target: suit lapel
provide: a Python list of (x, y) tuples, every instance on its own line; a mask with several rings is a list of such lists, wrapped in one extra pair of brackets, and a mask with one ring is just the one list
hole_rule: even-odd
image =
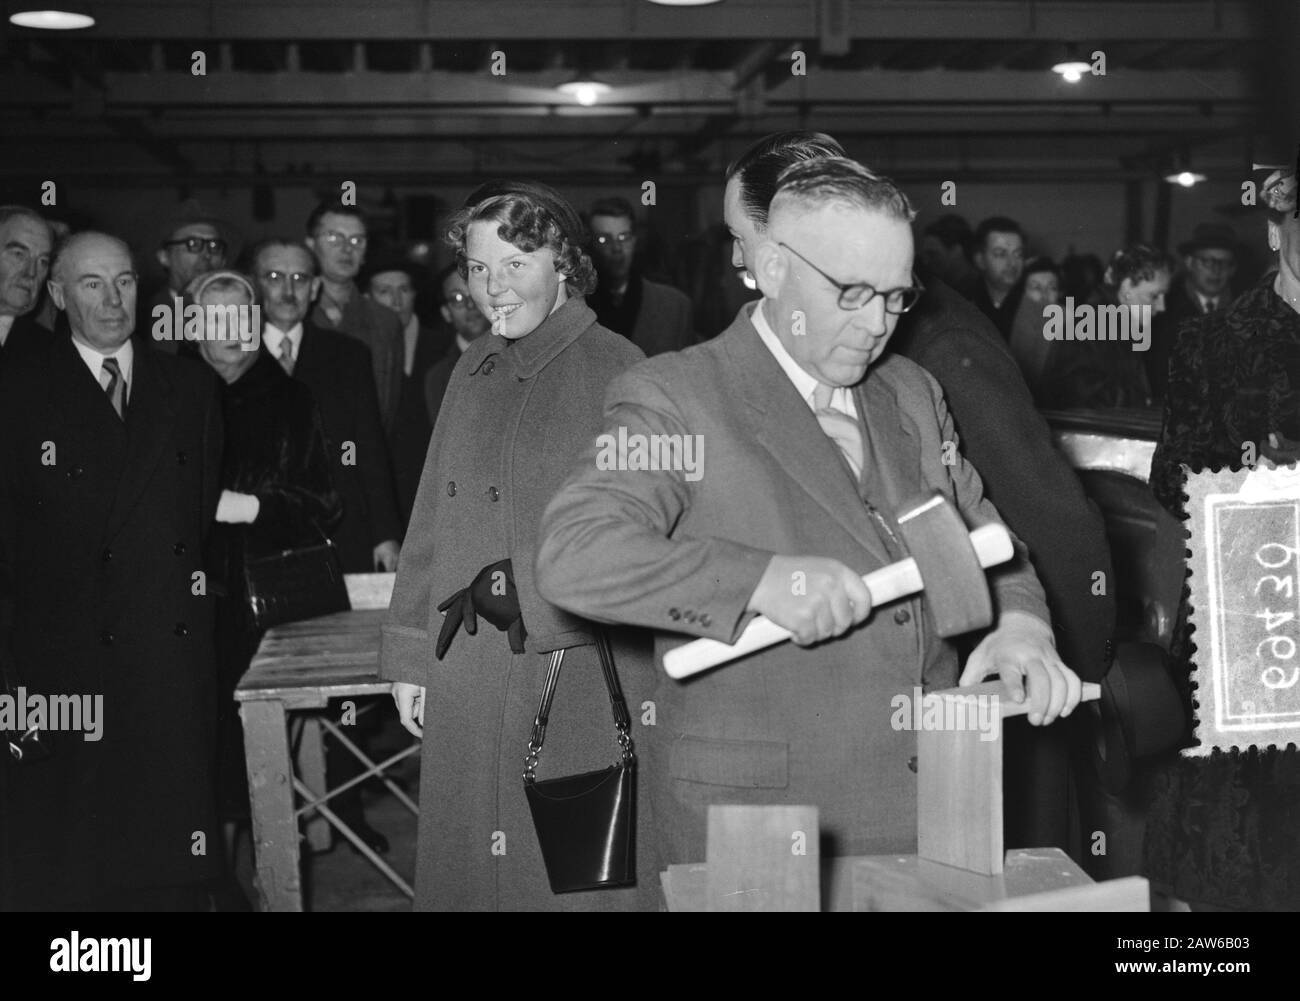
[(177, 416), (170, 386), (156, 366), (156, 360), (151, 354), (152, 348), (138, 346), (135, 351), (132, 376), (126, 414), (126, 450), (122, 465), (122, 471), (107, 527), (107, 536), (110, 540), (124, 525), (135, 503), (150, 481), (168, 443)]
[(756, 439), (807, 494), (883, 565), (891, 561), (834, 445), (749, 321), (745, 307), (732, 325), (723, 335), (741, 395), (752, 412)]
[[(892, 521), (901, 505), (916, 497), (921, 488), (920, 447), (919, 430), (899, 402), (893, 388), (882, 378), (873, 378), (870, 370), (867, 377), (854, 388), (854, 401), (863, 423), (865, 452), (868, 457), (864, 465), (862, 486), (864, 497)], [(915, 469), (910, 468), (904, 457), (917, 457)]]

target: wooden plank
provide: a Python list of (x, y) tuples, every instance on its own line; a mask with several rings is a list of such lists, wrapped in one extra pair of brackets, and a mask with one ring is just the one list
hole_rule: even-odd
[(1088, 875), (1061, 850), (1053, 848), (1013, 850), (1007, 853), (1000, 874), (980, 874), (932, 862), (915, 855), (860, 857), (854, 861), (852, 907), (858, 911), (970, 911), (983, 909), (999, 901), (1063, 889), (1091, 886), (1092, 882)]
[[(303, 728), (297, 749), (297, 760), (299, 776), (303, 783), (318, 795), (327, 788), (326, 767), (320, 719), (314, 714), (307, 714), (302, 719)], [(322, 852), (329, 850), (332, 842), (329, 822), (319, 810), (306, 816), (304, 823), (306, 839), (313, 850)]]
[(302, 911), (302, 889), (299, 859), (298, 831), (294, 809), (291, 765), (284, 707), (274, 700), (244, 701), (240, 708), (245, 735), (246, 758), (256, 865), (256, 883), (261, 909), (268, 911)]
[(395, 573), (371, 573), (369, 574), (345, 574), (344, 577), (352, 610), (379, 609), (388, 609), (395, 581)]
[(763, 806), (711, 805), (707, 810), (707, 910), (713, 912), (803, 912), (820, 910), (820, 863), (818, 810), (814, 806)]
[(1062, 888), (1040, 893), (1010, 898), (990, 904), (981, 909), (986, 911), (1019, 912), (1148, 912), (1150, 908), (1150, 888), (1146, 878), (1135, 876), (1087, 885)]
[(378, 677), (379, 632), (388, 614), (385, 609), (364, 609), (343, 612), (310, 620), (277, 626), (268, 631), (236, 691), (236, 699), (261, 698), (270, 692), (282, 693), (294, 689), (325, 689), (331, 686), (347, 686), (354, 695), (357, 684), (379, 684), (378, 692), (390, 690)]

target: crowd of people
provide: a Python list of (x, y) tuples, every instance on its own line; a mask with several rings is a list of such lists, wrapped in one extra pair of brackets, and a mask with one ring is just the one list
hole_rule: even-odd
[[(534, 181), (490, 182), (474, 191), (446, 226), (454, 262), (436, 273), (394, 248), (372, 254), (366, 215), (339, 200), (319, 204), (298, 236), (269, 237), (243, 249), (230, 226), (192, 206), (166, 224), (153, 251), (166, 280), (144, 295), (130, 247), (109, 232), (62, 233), (32, 208), (0, 206), (0, 662), (11, 690), (104, 695), (104, 739), (55, 732), (48, 761), (0, 763), (0, 906), (15, 909), (184, 910), (246, 906), (232, 886), (227, 849), (249, 811), (242, 738), (232, 693), (263, 637), (245, 593), (249, 560), (330, 539), (345, 573), (397, 572), (379, 660), (404, 727), (423, 739), (416, 907), (439, 909), (655, 909), (662, 868), (702, 859), (710, 803), (816, 803), (827, 855), (911, 851), (915, 844), (915, 737), (889, 727), (892, 695), (1001, 676), (1007, 697), (1030, 699), (1029, 727), (1007, 730), (1006, 844), (1060, 847), (1083, 860), (1085, 834), (1105, 825), (1102, 790), (1089, 797), (1080, 681), (1101, 681), (1114, 660), (1115, 600), (1092, 585), (1113, 572), (1103, 523), (1040, 416), (1045, 407), (1166, 407), (1152, 483), (1159, 501), (1179, 514), (1178, 462), (1222, 462), (1248, 436), (1282, 460), (1296, 451), (1300, 280), (1294, 173), (1270, 177), (1268, 232), (1278, 269), (1235, 298), (1236, 234), (1201, 225), (1173, 258), (1142, 243), (1097, 259), (1026, 260), (1026, 234), (1013, 219), (941, 217), (913, 239), (914, 208), (901, 186), (851, 159), (831, 136), (797, 131), (763, 138), (729, 167), (720, 207), (733, 265), (756, 289), (721, 328), (709, 325), (708, 287), (651, 279), (639, 260), (636, 210), (617, 197), (578, 211), (554, 189)], [(1296, 840), (1250, 834), (1295, 814), (1295, 753), (1264, 752), (1208, 786), (1194, 763), (1170, 762), (1146, 868), (1167, 893), (1205, 907), (1285, 906), (1300, 901)], [(603, 760), (613, 737), (597, 651), (607, 636), (629, 705), (654, 704), (654, 722), (635, 729), (641, 765), (636, 885), (617, 892), (553, 894), (518, 778), (549, 657), (565, 651), (545, 765), (564, 775)], [(922, 491), (943, 493), (972, 525), (1003, 520), (1015, 535), (1017, 559), (990, 577), (998, 618), (966, 646), (939, 638), (920, 597), (874, 613), (859, 574), (907, 555), (893, 518)], [(796, 641), (681, 685), (654, 663), (688, 637), (733, 641), (756, 613), (790, 629)], [(698, 483), (679, 469), (609, 468), (591, 455), (599, 434), (701, 435), (708, 459)], [(1051, 316), (1087, 307), (1145, 308), (1156, 320), (1148, 345), (1049, 338)], [(261, 310), (257, 341), (155, 336), (155, 317), (179, 303)], [(1233, 813), (1208, 853), (1186, 812), (1231, 796)], [(375, 852), (389, 850), (354, 788), (333, 807)], [(326, 743), (331, 786), (360, 773), (343, 746)], [(1212, 380), (1231, 361), (1240, 385)]]

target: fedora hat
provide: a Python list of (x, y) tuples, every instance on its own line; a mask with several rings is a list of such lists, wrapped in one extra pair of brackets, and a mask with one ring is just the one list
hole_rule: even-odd
[(1236, 253), (1239, 245), (1236, 233), (1230, 226), (1220, 223), (1203, 223), (1196, 226), (1190, 239), (1180, 244), (1178, 250), (1179, 256), (1187, 256), (1205, 249), (1223, 249)]

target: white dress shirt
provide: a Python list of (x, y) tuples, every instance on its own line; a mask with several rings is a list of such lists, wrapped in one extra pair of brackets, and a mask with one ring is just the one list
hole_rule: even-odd
[(407, 377), (413, 373), (417, 344), (419, 335), (419, 319), (413, 314), (404, 331), (405, 341), (404, 372)]
[(264, 328), (262, 339), (267, 346), (273, 357), (280, 358), (282, 341), (287, 337), (292, 346), (292, 354), (295, 364), (300, 357), (301, 346), (303, 337), (303, 326), (301, 321), (286, 333), (267, 321)]
[(123, 401), (129, 403), (132, 382), (134, 350), (132, 342), (129, 337), (116, 351), (106, 355), (73, 337), (71, 341), (97, 383), (103, 386), (103, 362), (106, 357), (116, 357), (124, 385)]
[(6, 342), (13, 325), (16, 319), (15, 315), (10, 314), (0, 315), (0, 347), (3, 347)]

